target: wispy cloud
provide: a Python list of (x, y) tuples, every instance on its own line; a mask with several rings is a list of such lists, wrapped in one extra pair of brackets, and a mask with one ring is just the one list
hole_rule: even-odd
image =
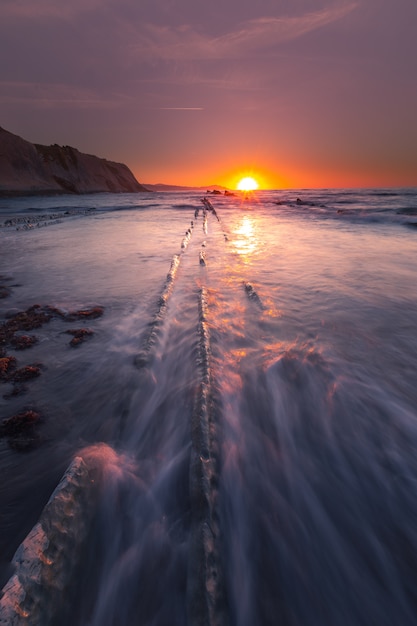
[(159, 107), (159, 110), (174, 111), (202, 111), (205, 109), (202, 107)]
[(54, 84), (44, 83), (0, 81), (0, 103), (18, 105), (22, 104), (40, 108), (66, 107), (75, 108), (83, 108), (108, 109), (115, 108), (126, 102), (126, 97), (109, 93), (103, 94), (78, 86), (73, 86), (62, 84)]
[(51, 18), (60, 18), (64, 19), (72, 17), (79, 13), (83, 13), (91, 10), (98, 9), (103, 6), (103, 0), (71, 0), (71, 2), (60, 3), (55, 0), (1, 0), (0, 11), (0, 18), (12, 17), (36, 19)]
[(210, 37), (195, 30), (192, 26), (186, 25), (179, 28), (165, 27), (149, 24), (145, 27), (147, 31), (139, 47), (141, 54), (157, 59), (174, 60), (210, 60), (241, 57), (247, 53), (252, 53), (256, 50), (299, 38), (304, 35), (341, 19), (354, 10), (359, 3), (351, 2), (296, 17), (264, 17), (247, 21), (241, 24), (239, 28), (217, 37)]

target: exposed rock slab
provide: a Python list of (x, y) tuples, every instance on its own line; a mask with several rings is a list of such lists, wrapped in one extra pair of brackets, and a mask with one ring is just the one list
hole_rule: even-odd
[(81, 457), (76, 457), (67, 470), (44, 509), (39, 521), (33, 528), (17, 550), (13, 558), (14, 573), (3, 589), (0, 601), (0, 626), (45, 626), (52, 623), (62, 604), (73, 573), (81, 553), (80, 549), (87, 536), (92, 511), (91, 502), (97, 489), (96, 478), (96, 469), (92, 463), (87, 464)]

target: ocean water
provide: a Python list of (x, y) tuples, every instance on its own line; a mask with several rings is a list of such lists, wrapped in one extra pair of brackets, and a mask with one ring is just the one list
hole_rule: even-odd
[[(12, 555), (37, 521), (57, 484), (75, 457), (101, 468), (94, 490), (87, 480), (80, 514), (55, 521), (74, 527), (88, 519), (85, 542), (68, 546), (56, 557), (68, 572), (57, 607), (47, 609), (43, 623), (86, 626), (125, 625), (336, 626), (417, 624), (417, 189), (380, 190), (287, 190), (256, 192), (248, 196), (206, 195), (211, 205), (204, 206), (200, 192), (48, 197), (0, 200), (0, 284), (9, 294), (0, 300), (0, 323), (36, 304), (63, 312), (30, 333), (39, 341), (28, 350), (6, 349), (19, 365), (41, 364), (40, 375), (15, 394), (11, 382), (0, 382), (0, 417), (2, 421), (29, 408), (42, 415), (27, 440), (0, 433), (0, 582), (3, 587), (13, 574)], [(96, 319), (64, 320), (64, 314), (102, 306), (104, 315)], [(94, 334), (74, 349), (67, 331), (84, 327)]]

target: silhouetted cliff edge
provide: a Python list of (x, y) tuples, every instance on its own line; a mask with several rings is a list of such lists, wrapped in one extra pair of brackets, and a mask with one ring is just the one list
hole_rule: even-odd
[(57, 194), (68, 193), (81, 194), (103, 192), (119, 193), (124, 192), (140, 192), (149, 191), (139, 183), (126, 165), (83, 153), (72, 147), (55, 145), (47, 146), (31, 143), (7, 131), (0, 127), (0, 196)]

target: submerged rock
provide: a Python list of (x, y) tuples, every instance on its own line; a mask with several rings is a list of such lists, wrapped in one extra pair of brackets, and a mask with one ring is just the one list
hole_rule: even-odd
[(17, 369), (17, 360), (13, 357), (2, 357), (0, 360), (0, 381), (4, 383), (10, 383), (13, 385), (13, 389), (8, 393), (3, 396), (6, 399), (24, 394), (26, 391), (26, 387), (22, 384), (40, 376), (42, 366), (38, 363), (25, 366), (21, 368)]
[(29, 409), (5, 419), (0, 423), (0, 434), (3, 436), (14, 436), (26, 432), (39, 422), (40, 418), (40, 414), (36, 411)]
[(86, 319), (96, 319), (102, 316), (104, 312), (104, 308), (99, 306), (95, 306), (89, 309), (83, 309), (68, 313), (57, 308), (49, 306), (43, 307), (36, 304), (24, 311), (20, 312), (14, 312), (8, 317), (7, 321), (0, 325), (0, 347), (9, 345), (18, 350), (26, 349), (38, 342), (36, 336), (22, 335), (15, 335), (20, 331), (27, 331), (42, 327), (45, 324), (50, 322), (54, 318), (59, 318), (65, 321), (70, 322)]
[(258, 294), (251, 283), (249, 282), (244, 282), (243, 284), (247, 295), (249, 299), (253, 302), (262, 310), (265, 308)]
[(11, 374), (16, 370), (16, 366), (17, 362), (15, 357), (8, 356), (4, 356), (0, 358), (0, 381), (4, 381), (7, 382), (10, 378)]
[(21, 451), (26, 451), (34, 447), (40, 441), (40, 437), (37, 428), (42, 417), (38, 411), (32, 409), (28, 409), (3, 420), (0, 425), (0, 437), (6, 437), (10, 446), (15, 449)]
[[(0, 325), (0, 382), (13, 384), (13, 389), (2, 397), (7, 399), (26, 393), (26, 387), (22, 384), (41, 375), (42, 364), (36, 363), (17, 369), (17, 358), (6, 355), (6, 349), (22, 350), (30, 348), (38, 342), (37, 336), (17, 333), (38, 328), (49, 322), (54, 318), (58, 318), (64, 321), (69, 322), (87, 319), (91, 320), (101, 317), (105, 308), (98, 306), (68, 313), (57, 308), (49, 306), (43, 307), (36, 304), (24, 311), (12, 311), (5, 322)], [(95, 333), (90, 329), (83, 328), (66, 331), (74, 337), (69, 344), (75, 348)]]
[(75, 321), (83, 319), (96, 319), (102, 316), (104, 312), (104, 308), (99, 306), (95, 306), (90, 309), (85, 309), (70, 313), (64, 316), (65, 321)]
[(27, 331), (42, 327), (46, 323), (47, 323), (52, 319), (52, 315), (48, 311), (43, 309), (40, 305), (36, 304), (24, 311), (12, 314), (0, 327), (0, 341), (6, 339), (10, 341), (16, 332), (21, 331)]
[(14, 356), (4, 356), (0, 358), (0, 382), (8, 382), (11, 376), (15, 371), (17, 362)]
[(72, 347), (76, 347), (83, 343), (86, 339), (94, 334), (92, 330), (83, 328), (81, 329), (73, 329), (65, 331), (68, 334), (73, 335), (73, 339), (71, 340), (69, 345)]
[(13, 383), (25, 382), (34, 378), (38, 377), (40, 374), (40, 364), (31, 364), (33, 365), (28, 365), (16, 370), (11, 376), (10, 379)]
[(38, 342), (37, 336), (23, 335), (14, 335), (10, 341), (11, 344), (15, 350), (22, 350), (27, 349), (31, 347)]
[(3, 285), (0, 285), (0, 299), (3, 299), (11, 295), (11, 290), (7, 287)]

